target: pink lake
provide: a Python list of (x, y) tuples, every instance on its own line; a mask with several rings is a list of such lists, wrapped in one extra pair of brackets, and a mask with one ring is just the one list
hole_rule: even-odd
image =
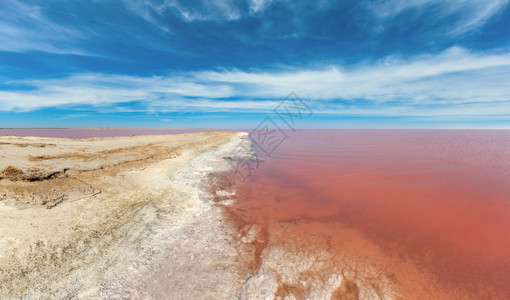
[[(235, 225), (258, 224), (267, 235), (266, 247), (277, 245), (298, 251), (303, 248), (319, 250), (324, 249), (334, 253), (348, 265), (350, 257), (358, 269), (366, 267), (374, 272), (382, 272), (399, 290), (400, 296), (406, 299), (510, 299), (510, 131), (496, 130), (308, 130), (289, 133), (289, 138), (244, 182), (237, 182), (237, 203), (225, 213)], [(284, 226), (290, 229), (283, 236), (279, 233)]]

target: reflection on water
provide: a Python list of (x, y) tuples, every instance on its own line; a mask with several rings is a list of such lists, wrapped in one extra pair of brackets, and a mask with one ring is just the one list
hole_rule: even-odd
[(446, 298), (455, 297), (490, 298), (510, 298), (510, 162), (510, 131), (394, 130), (320, 130), (295, 132), (254, 174), (247, 183), (237, 183), (238, 200), (234, 206), (226, 210), (227, 216), (238, 224), (257, 224), (267, 236), (262, 246), (275, 246), (314, 251), (325, 250), (334, 254), (331, 258), (332, 263), (383, 273), (398, 289), (400, 296), (416, 298)]

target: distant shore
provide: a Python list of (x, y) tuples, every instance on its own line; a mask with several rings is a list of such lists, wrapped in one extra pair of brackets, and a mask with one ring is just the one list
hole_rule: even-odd
[(154, 135), (177, 134), (183, 133), (208, 132), (220, 132), (231, 131), (226, 129), (202, 128), (0, 128), (0, 136), (39, 137), (70, 138), (84, 138), (122, 136), (145, 135)]

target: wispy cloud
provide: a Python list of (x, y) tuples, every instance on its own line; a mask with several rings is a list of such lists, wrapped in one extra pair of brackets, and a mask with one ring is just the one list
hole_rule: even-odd
[(396, 115), (414, 114), (493, 115), (504, 113), (510, 114), (510, 53), (473, 53), (461, 48), (455, 47), (437, 55), (418, 56), (410, 59), (386, 58), (375, 63), (346, 67), (330, 65), (318, 70), (298, 69), (293, 71), (253, 72), (238, 70), (222, 70), (173, 73), (167, 76), (139, 77), (119, 75), (83, 74), (58, 79), (30, 80), (9, 83), (28, 85), (34, 89), (11, 91), (0, 91), (0, 110), (32, 110), (44, 107), (83, 105), (102, 107), (124, 102), (140, 102), (144, 110), (185, 111), (270, 111), (290, 90), (313, 102), (314, 108), (320, 112), (350, 114)]
[(219, 22), (238, 20), (241, 16), (241, 11), (235, 0), (211, 0), (189, 1), (168, 0), (160, 1), (148, 0), (144, 1), (130, 0), (123, 0), (124, 4), (130, 9), (141, 16), (148, 21), (155, 24), (159, 27), (164, 27), (164, 19), (166, 14), (175, 14), (185, 22), (204, 21), (221, 21)]
[(451, 26), (445, 30), (447, 34), (454, 35), (460, 35), (476, 29), (484, 25), (506, 7), (510, 1), (508, 0), (486, 0), (482, 1), (472, 0), (451, 0), (447, 1), (441, 0), (390, 0), (375, 3), (370, 2), (366, 5), (373, 11), (380, 21), (384, 22), (388, 21), (404, 12), (413, 12), (421, 15), (428, 14), (429, 21), (435, 24), (439, 20), (443, 21), (448, 19)]
[(45, 17), (42, 12), (42, 8), (36, 5), (28, 5), (16, 0), (2, 0), (0, 4), (0, 50), (17, 52), (32, 51), (34, 50), (54, 53), (77, 54), (83, 54), (84, 52), (75, 46), (76, 41), (84, 37), (79, 32), (60, 25)]
[(255, 13), (263, 12), (271, 3), (272, 2), (276, 0), (250, 0), (249, 3), (249, 5), (250, 13), (254, 14)]
[[(218, 32), (209, 32), (200, 27), (192, 27), (201, 22), (210, 22), (221, 23), (224, 37), (247, 45), (255, 45), (262, 40), (281, 39), (304, 40), (308, 37), (318, 38), (322, 34), (330, 40), (341, 39), (331, 28), (326, 28), (316, 20), (324, 18), (329, 24), (334, 21), (330, 11), (334, 11), (337, 18), (349, 20), (351, 27), (357, 30), (375, 30), (370, 28), (382, 28), (392, 25), (395, 18), (406, 12), (415, 12), (420, 22), (445, 39), (445, 33), (452, 39), (480, 28), (495, 19), (499, 13), (507, 6), (510, 0), (454, 0), (450, 1), (432, 0), (408, 0), (362, 1), (347, 5), (344, 1), (326, 0), (310, 2), (294, 2), (287, 0), (200, 0), (194, 1), (172, 0), (150, 0), (92, 1), (87, 12), (79, 11), (80, 5), (63, 5), (49, 4), (37, 1), (3, 0), (0, 4), (0, 51), (24, 52), (39, 51), (61, 54), (82, 54), (103, 56), (116, 47), (107, 42), (113, 40), (129, 44), (133, 38), (138, 46), (175, 53), (176, 43), (169, 43), (168, 38), (172, 36), (181, 41), (194, 41), (197, 37), (193, 33), (200, 32), (200, 40), (218, 39)], [(140, 20), (144, 20), (161, 30), (156, 30), (152, 27), (136, 26)], [(239, 27), (228, 27), (229, 22), (238, 22)], [(342, 33), (341, 38), (349, 38), (347, 31)], [(103, 12), (96, 16), (91, 11)], [(338, 22), (338, 26), (344, 26), (343, 22)], [(281, 45), (270, 45), (276, 48)], [(353, 32), (359, 34), (368, 32)]]

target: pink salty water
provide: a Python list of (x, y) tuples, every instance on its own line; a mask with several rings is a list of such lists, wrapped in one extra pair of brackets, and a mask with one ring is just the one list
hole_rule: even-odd
[[(496, 130), (315, 130), (289, 132), (289, 138), (243, 183), (236, 183), (237, 201), (229, 213), (236, 221), (245, 224), (259, 224), (269, 239), (264, 246), (286, 246), (290, 249), (328, 250), (343, 259), (333, 263), (349, 265), (348, 260), (365, 262), (355, 265), (355, 269), (366, 265), (369, 271), (381, 274), (397, 287), (396, 294), (407, 299), (469, 298), (478, 299), (510, 299), (510, 131)], [(283, 233), (281, 228), (291, 228)]]

